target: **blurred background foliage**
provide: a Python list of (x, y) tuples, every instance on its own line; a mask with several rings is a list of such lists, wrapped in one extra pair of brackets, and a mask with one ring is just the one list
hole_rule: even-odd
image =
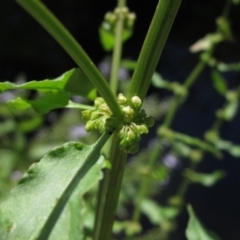
[[(216, 31), (216, 26), (225, 26), (218, 17), (222, 14), (226, 0), (184, 0), (165, 47), (144, 107), (150, 115), (155, 117), (156, 123), (149, 135), (144, 137), (141, 143), (142, 151), (135, 156), (130, 156), (126, 170), (116, 222), (114, 229), (117, 239), (124, 239), (124, 232), (129, 236), (140, 231), (141, 227), (137, 222), (141, 222), (144, 235), (135, 239), (179, 239), (186, 239), (184, 232), (187, 224), (188, 216), (185, 206), (179, 216), (184, 196), (185, 203), (190, 203), (201, 220), (207, 227), (217, 233), (221, 239), (238, 240), (240, 235), (239, 225), (240, 221), (240, 194), (239, 190), (240, 178), (240, 146), (239, 128), (240, 115), (238, 111), (240, 68), (240, 38), (239, 25), (240, 21), (239, 4), (231, 8), (229, 18), (230, 28), (226, 28), (224, 41), (216, 39), (219, 36), (207, 35)], [(97, 134), (86, 134), (79, 110), (73, 109), (54, 110), (45, 115), (39, 115), (31, 109), (21, 111), (6, 104), (6, 101), (19, 96), (31, 99), (36, 99), (36, 91), (14, 90), (0, 94), (0, 201), (3, 201), (10, 189), (15, 185), (29, 165), (38, 160), (49, 150), (65, 142), (79, 139), (86, 143), (92, 143), (98, 138)], [(13, 1), (2, 0), (0, 4), (0, 81), (8, 80), (19, 84), (32, 80), (53, 79), (76, 66), (67, 55), (45, 31)], [(99, 27), (107, 10), (111, 11), (117, 3), (107, 0), (103, 2), (91, 0), (81, 1), (72, 0), (59, 2), (49, 0), (44, 1), (73, 34), (107, 78), (109, 75), (111, 54), (105, 52), (101, 46), (98, 35)], [(147, 2), (130, 0), (128, 7), (138, 15), (133, 36), (125, 45), (123, 55), (125, 60), (119, 73), (121, 91), (127, 88), (127, 81), (130, 77), (157, 2), (157, 0)], [(182, 84), (199, 60), (198, 50), (207, 51), (207, 44), (217, 41), (217, 43), (208, 65), (188, 92), (187, 99), (179, 108), (170, 129), (166, 128), (159, 128), (173, 101), (173, 94), (182, 96), (181, 101), (185, 100)], [(187, 191), (180, 188), (182, 179), (198, 184), (187, 185)], [(81, 98), (73, 98), (74, 101), (82, 103), (92, 103)], [(220, 131), (215, 127), (214, 122), (221, 125)], [(196, 164), (198, 169), (194, 170)]]

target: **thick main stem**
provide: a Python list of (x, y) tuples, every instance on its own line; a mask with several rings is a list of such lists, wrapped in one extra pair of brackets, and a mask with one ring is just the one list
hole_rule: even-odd
[[(113, 225), (118, 202), (125, 165), (127, 154), (119, 149), (119, 143), (116, 139), (111, 139), (108, 144), (106, 150), (110, 154), (108, 154), (107, 158), (111, 163), (111, 169), (106, 169), (104, 172), (104, 178), (100, 184), (100, 187), (98, 195), (97, 211), (95, 219), (95, 224), (93, 236), (93, 240), (107, 240), (111, 239)], [(124, 19), (122, 14), (120, 14), (116, 24), (115, 42), (114, 46), (112, 66), (111, 72), (110, 83), (110, 88), (116, 96), (118, 84), (118, 74), (122, 51), (122, 41), (123, 23)], [(118, 7), (124, 7), (126, 3), (126, 0), (118, 0)]]
[(159, 1), (150, 26), (139, 56), (137, 66), (134, 72), (127, 95), (128, 99), (134, 96), (139, 96), (142, 100), (144, 99), (148, 89), (154, 72), (160, 57), (167, 38), (181, 3), (181, 0), (162, 0)]
[(110, 156), (110, 161), (112, 165), (111, 169), (105, 170), (104, 178), (102, 183), (101, 190), (99, 198), (97, 215), (95, 221), (93, 240), (110, 240), (111, 238), (113, 225), (119, 196), (125, 165), (126, 158), (127, 154), (120, 150), (119, 149), (119, 142), (113, 139)]

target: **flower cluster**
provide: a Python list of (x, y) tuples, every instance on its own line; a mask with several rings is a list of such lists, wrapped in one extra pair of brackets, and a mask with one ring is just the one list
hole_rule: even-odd
[(130, 12), (128, 8), (126, 7), (116, 7), (113, 12), (108, 12), (106, 13), (104, 18), (105, 22), (109, 24), (110, 25), (112, 29), (114, 29), (117, 21), (119, 18), (123, 17), (124, 21), (124, 27), (127, 28), (132, 28), (136, 19), (136, 17), (135, 13)]
[(153, 126), (154, 121), (152, 117), (148, 117), (143, 109), (141, 111), (142, 102), (140, 98), (136, 96), (132, 97), (129, 103), (126, 98), (123, 94), (118, 94), (118, 102), (120, 106), (124, 116), (123, 120), (119, 120), (113, 115), (105, 102), (103, 98), (96, 98), (94, 105), (95, 108), (92, 110), (86, 110), (82, 112), (82, 117), (86, 124), (85, 129), (89, 131), (96, 129), (101, 133), (105, 132), (114, 133), (115, 138), (120, 139), (120, 149), (126, 152), (130, 153), (134, 153), (138, 151), (140, 138), (141, 134), (148, 133), (148, 128)]

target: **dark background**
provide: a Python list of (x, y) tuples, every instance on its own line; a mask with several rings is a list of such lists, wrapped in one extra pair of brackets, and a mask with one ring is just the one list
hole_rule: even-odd
[[(29, 80), (55, 77), (76, 66), (70, 58), (39, 24), (26, 13), (15, 1), (1, 0), (0, 5), (1, 12), (0, 17), (0, 80), (14, 80), (17, 75), (24, 73)], [(208, 228), (218, 233), (223, 240), (240, 240), (240, 234), (240, 173), (240, 160), (225, 154), (223, 162), (216, 160), (207, 155), (206, 159), (200, 167), (200, 171), (210, 172), (216, 169), (225, 169), (228, 173), (226, 179), (210, 189), (195, 185), (189, 189), (186, 200), (192, 204), (199, 217)], [(167, 42), (157, 69), (166, 79), (182, 82), (198, 61), (198, 54), (191, 54), (188, 50), (189, 46), (209, 32), (215, 32), (215, 20), (221, 13), (225, 0), (183, 0), (181, 7)], [(111, 11), (116, 5), (115, 1), (110, 0), (98, 1), (93, 0), (83, 1), (76, 0), (56, 1), (44, 1), (77, 39), (96, 64), (103, 60), (106, 54), (102, 49), (98, 39), (98, 28), (106, 11)], [(201, 137), (206, 129), (210, 128), (215, 116), (215, 110), (223, 105), (224, 99), (213, 89), (209, 75), (209, 70), (206, 70), (192, 88), (188, 100), (179, 110), (174, 121), (173, 129), (197, 137)], [(146, 1), (128, 0), (130, 10), (136, 12), (137, 18), (134, 37), (125, 44), (123, 56), (130, 59), (137, 59), (145, 35), (158, 1), (154, 0)], [(235, 40), (231, 43), (223, 43), (216, 50), (216, 57), (226, 62), (235, 62), (240, 60), (240, 6), (234, 6), (231, 12), (231, 19)], [(240, 145), (240, 115), (238, 114), (233, 122), (224, 124), (221, 134), (223, 138)], [(240, 77), (238, 73), (229, 73), (225, 75), (231, 88), (238, 86)], [(183, 215), (180, 222), (181, 227), (186, 226), (187, 214)], [(183, 239), (184, 231), (182, 227), (175, 239)], [(150, 88), (151, 92), (159, 93), (156, 89)]]

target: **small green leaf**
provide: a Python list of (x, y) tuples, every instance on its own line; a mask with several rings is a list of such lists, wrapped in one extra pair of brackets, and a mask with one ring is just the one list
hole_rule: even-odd
[(235, 116), (237, 112), (239, 105), (239, 104), (238, 100), (234, 100), (236, 101), (229, 101), (225, 108), (224, 109), (223, 113), (224, 115), (224, 119), (228, 121), (231, 121)]
[(171, 83), (163, 79), (161, 75), (159, 73), (155, 72), (152, 77), (152, 82), (153, 86), (155, 86), (157, 88), (162, 88), (170, 90), (172, 89)]
[(206, 229), (199, 220), (195, 214), (191, 205), (188, 205), (187, 208), (190, 217), (186, 231), (186, 236), (188, 240), (220, 240), (220, 238), (214, 233)]
[(223, 140), (222, 139), (218, 139), (215, 143), (215, 144), (218, 149), (227, 151), (228, 153), (235, 157), (240, 157), (240, 146), (238, 145), (234, 145), (232, 142)]
[[(106, 51), (110, 51), (114, 48), (115, 40), (115, 32), (113, 28), (111, 27), (109, 23), (105, 22), (103, 22), (103, 23), (99, 29), (99, 33), (100, 41), (104, 50)], [(132, 28), (124, 28), (122, 34), (122, 41), (124, 42), (126, 41), (132, 36), (133, 30)]]
[(3, 92), (9, 90), (17, 89), (36, 90), (41, 92), (50, 91), (58, 91), (62, 92), (64, 91), (71, 94), (72, 95), (79, 95), (87, 98), (93, 101), (96, 97), (96, 91), (88, 78), (82, 70), (77, 68), (69, 71), (54, 79), (48, 79), (40, 81), (32, 81), (22, 84), (18, 85), (10, 82), (4, 82), (0, 83), (0, 92)]
[(191, 146), (195, 146), (203, 150), (211, 152), (214, 155), (219, 158), (221, 157), (221, 154), (216, 147), (211, 145), (211, 144), (205, 142), (200, 139), (193, 137), (192, 137), (188, 135), (172, 131), (171, 138), (182, 142), (186, 144)]
[(225, 95), (225, 94), (227, 91), (227, 86), (226, 81), (222, 76), (217, 70), (213, 70), (212, 73), (212, 78), (214, 87), (221, 95)]
[[(51, 232), (57, 220), (61, 217), (66, 218), (66, 216), (60, 214), (70, 198), (76, 189), (78, 199), (94, 184), (98, 181), (101, 176), (102, 163), (95, 164), (99, 158), (101, 149), (110, 136), (105, 133), (95, 145), (88, 146), (75, 142), (67, 143), (53, 150), (43, 157), (41, 161), (32, 165), (28, 171), (24, 176), (19, 183), (11, 193), (8, 199), (0, 206), (0, 236), (4, 239), (10, 239), (14, 240), (25, 239), (34, 240), (32, 239), (46, 240)], [(70, 225), (65, 228), (65, 237), (60, 239), (72, 239), (68, 237)], [(74, 214), (82, 209), (69, 210)], [(82, 231), (81, 222), (78, 222), (78, 225)], [(69, 218), (67, 216), (69, 225), (70, 223)], [(68, 221), (62, 220), (66, 223)], [(81, 180), (80, 184), (77, 183)], [(70, 205), (72, 204), (70, 199)]]
[(203, 185), (203, 186), (210, 187), (217, 183), (220, 180), (225, 177), (226, 173), (225, 171), (219, 170), (213, 172), (209, 174), (202, 173), (198, 173), (190, 169), (186, 169), (184, 172), (184, 176), (188, 178), (190, 180), (195, 183), (199, 183)]
[(240, 157), (240, 146), (236, 145), (232, 145), (232, 147), (228, 150), (231, 155), (235, 157)]
[(216, 44), (224, 40), (222, 34), (216, 33), (212, 33), (214, 34), (208, 34), (202, 38), (196, 41), (190, 48), (190, 52), (195, 53), (201, 51), (209, 50), (210, 49)]
[(43, 117), (40, 115), (36, 115), (38, 116), (33, 116), (32, 118), (25, 120), (21, 121), (18, 125), (20, 131), (23, 132), (30, 132), (34, 130), (40, 126), (42, 125), (43, 121)]
[(141, 204), (141, 211), (148, 217), (152, 224), (154, 224), (158, 225), (164, 222), (177, 216), (179, 209), (176, 207), (164, 207), (157, 204), (153, 201), (149, 199), (144, 199)]

